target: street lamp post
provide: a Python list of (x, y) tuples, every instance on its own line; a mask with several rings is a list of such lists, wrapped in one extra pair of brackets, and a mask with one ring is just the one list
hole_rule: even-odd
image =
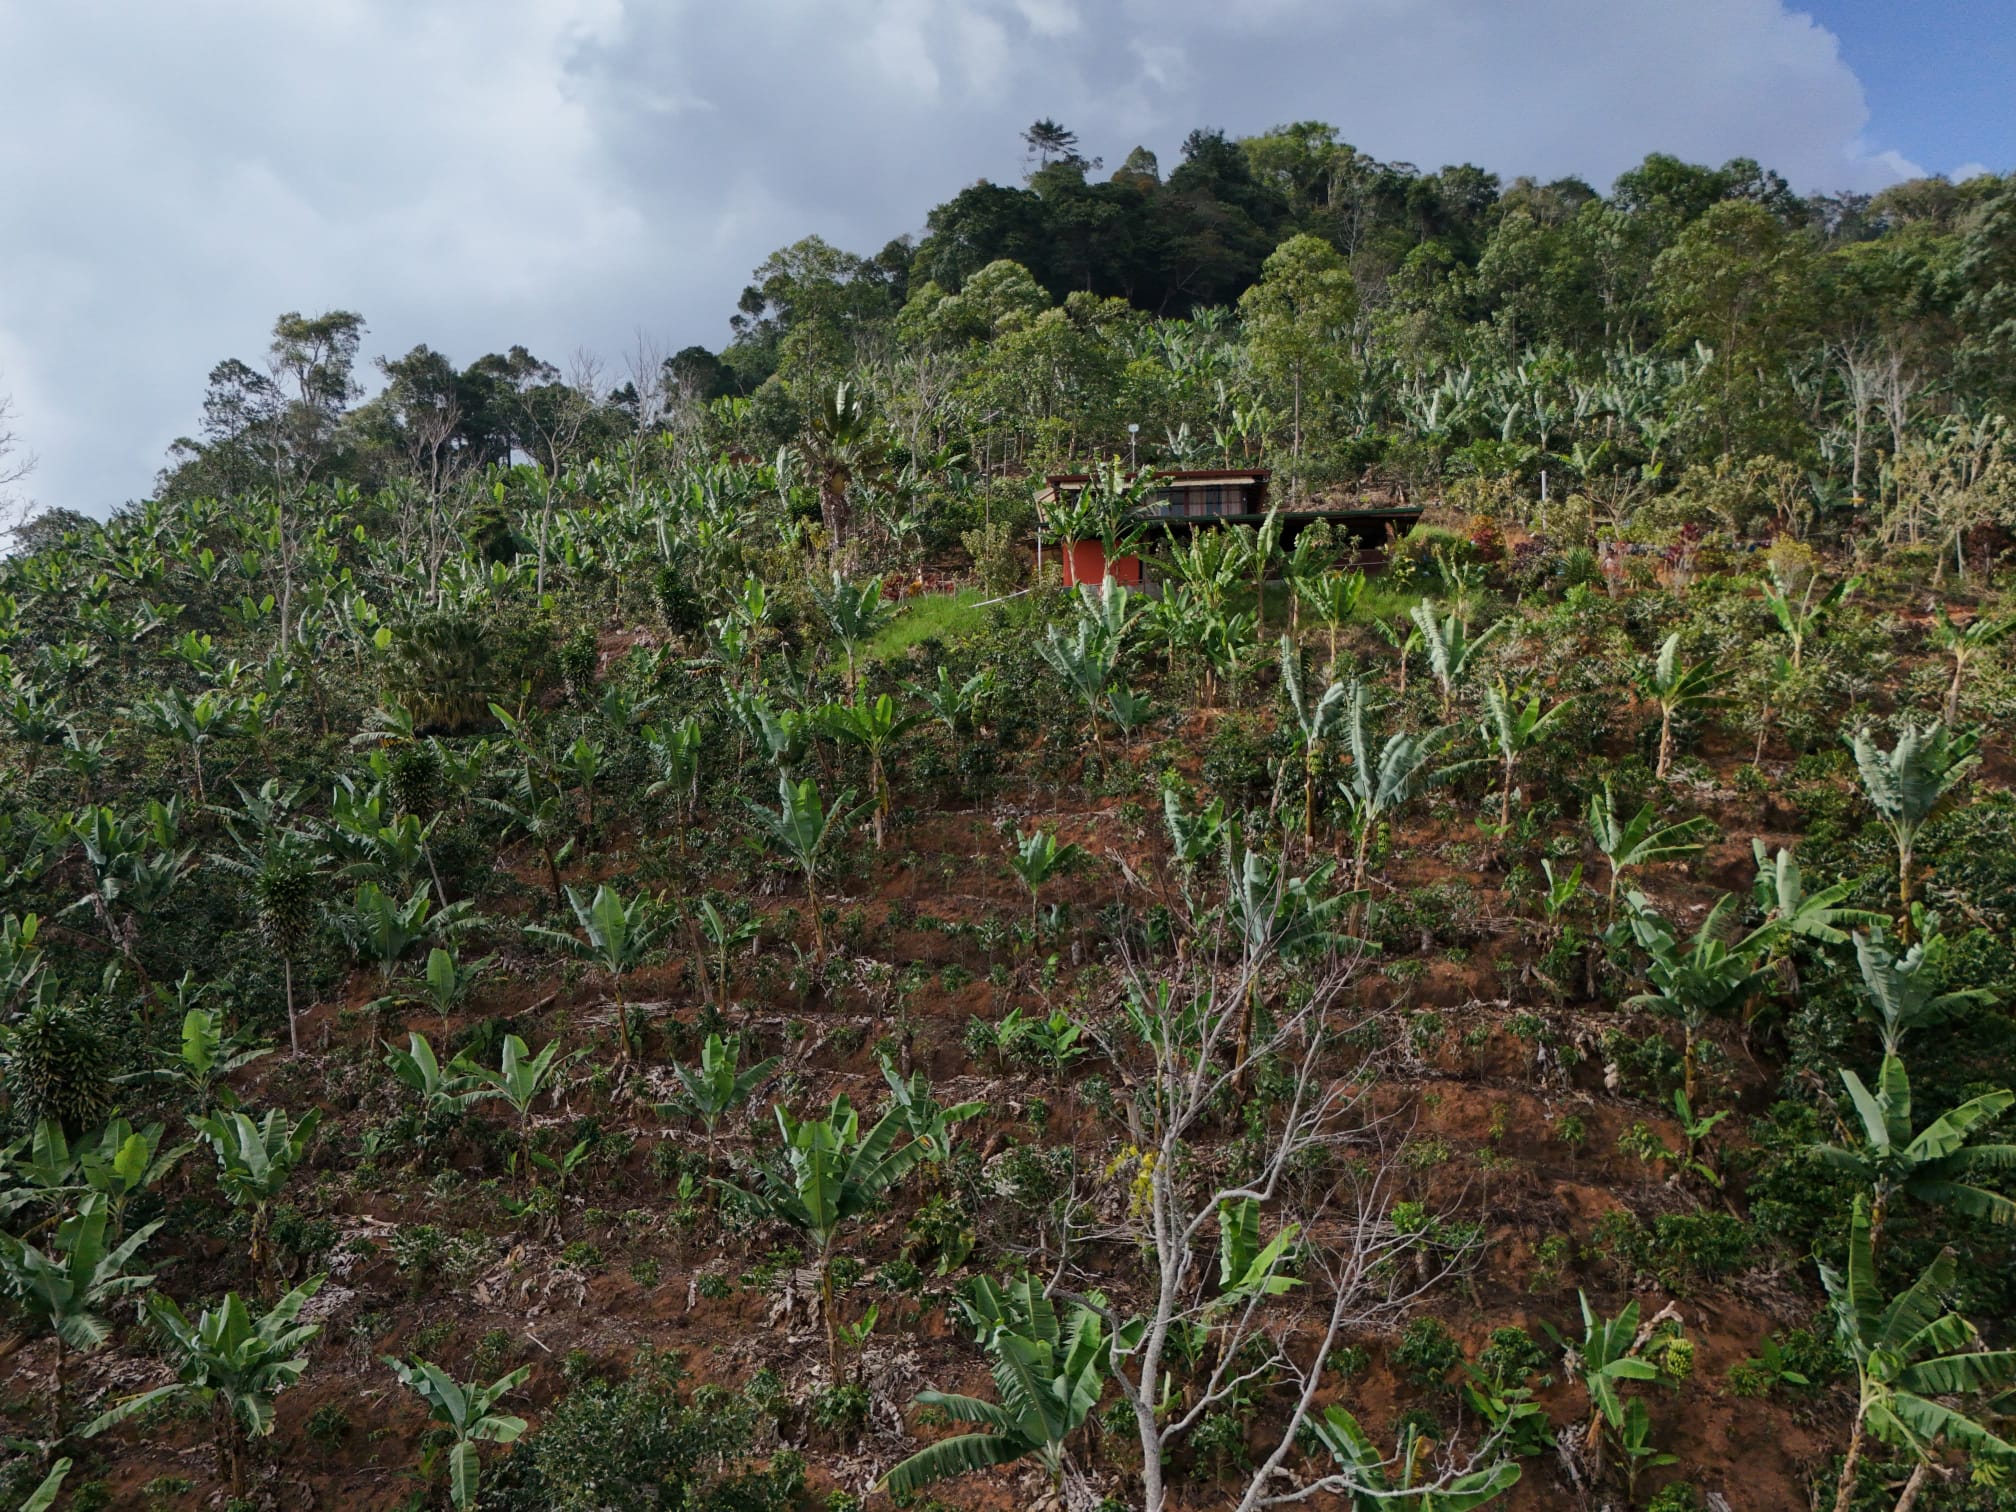
[(1140, 427), (1138, 423), (1130, 423), (1126, 426), (1129, 434), (1129, 452), (1130, 472), (1136, 471), (1136, 441)]

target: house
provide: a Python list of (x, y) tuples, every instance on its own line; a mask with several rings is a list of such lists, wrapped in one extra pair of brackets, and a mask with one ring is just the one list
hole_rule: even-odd
[[(1184, 538), (1196, 530), (1234, 523), (1259, 524), (1269, 514), (1269, 470), (1249, 468), (1159, 472), (1137, 518), (1146, 525), (1151, 542), (1165, 534)], [(1423, 510), (1398, 490), (1360, 490), (1344, 505), (1325, 498), (1313, 498), (1280, 510), (1282, 547), (1288, 548), (1302, 529), (1319, 520), (1328, 520), (1363, 553), (1376, 551), (1383, 541), (1411, 527)], [(1102, 541), (1094, 539), (1059, 544), (1064, 584), (1100, 582), (1109, 570)], [(1045, 489), (1038, 497), (1039, 513), (1048, 524), (1047, 506), (1071, 498), (1094, 481), (1090, 473), (1048, 475)], [(1118, 557), (1109, 568), (1118, 583), (1139, 586), (1143, 580), (1143, 564), (1137, 555)], [(1039, 539), (1038, 555), (1040, 568), (1043, 549)]]

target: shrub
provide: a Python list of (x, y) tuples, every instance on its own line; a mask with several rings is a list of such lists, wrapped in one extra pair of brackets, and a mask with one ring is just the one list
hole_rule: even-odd
[(803, 1485), (803, 1463), (795, 1455), (777, 1454), (766, 1470), (749, 1463), (756, 1411), (740, 1397), (720, 1392), (689, 1400), (679, 1390), (681, 1371), (675, 1355), (641, 1352), (626, 1379), (617, 1384), (584, 1372), (544, 1417), (538, 1432), (524, 1439), (486, 1475), (483, 1500), (487, 1512), (651, 1512), (664, 1507), (737, 1507), (753, 1512), (785, 1512)]
[(1420, 1318), (1409, 1323), (1391, 1352), (1391, 1363), (1408, 1380), (1422, 1387), (1438, 1387), (1444, 1384), (1449, 1373), (1462, 1359), (1462, 1351), (1444, 1324), (1435, 1318)]

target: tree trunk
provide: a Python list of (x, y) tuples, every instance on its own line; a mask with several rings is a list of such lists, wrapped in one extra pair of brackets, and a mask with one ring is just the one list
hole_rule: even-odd
[(818, 958), (823, 964), (827, 951), (821, 916), (821, 910), (813, 875), (809, 869), (806, 874), (806, 890), (815, 938), (815, 947)]
[(67, 1348), (60, 1333), (54, 1337), (55, 1354), (53, 1375), (52, 1444), (59, 1443), (64, 1436), (67, 1411)]
[(1667, 774), (1670, 758), (1672, 742), (1671, 731), (1671, 711), (1662, 707), (1662, 721), (1655, 773), (1655, 777), (1663, 780)]
[(1911, 1512), (1916, 1504), (1922, 1487), (1930, 1474), (1930, 1463), (1922, 1460), (1913, 1471), (1893, 1512)]
[(1865, 1408), (1858, 1407), (1848, 1450), (1837, 1489), (1833, 1512), (1850, 1512), (1865, 1432)]
[(291, 977), (291, 957), (283, 953), (283, 976), (285, 991), (291, 1055), (299, 1056), (298, 1030), (296, 1019)]
[(1942, 714), (1943, 721), (1950, 726), (1957, 722), (1964, 667), (1964, 662), (1956, 655), (1954, 674), (1948, 690)]
[(836, 1386), (839, 1379), (837, 1360), (837, 1339), (830, 1272), (830, 1252), (821, 1252), (821, 1290), (823, 1319), (827, 1338), (829, 1361), (829, 1375)]

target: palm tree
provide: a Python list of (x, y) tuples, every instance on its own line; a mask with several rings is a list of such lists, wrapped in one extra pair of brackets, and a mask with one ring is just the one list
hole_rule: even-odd
[(441, 1425), (449, 1440), (449, 1481), (451, 1501), (457, 1512), (471, 1512), (476, 1505), (480, 1466), (477, 1445), (483, 1442), (511, 1443), (521, 1436), (528, 1425), (522, 1417), (491, 1412), (495, 1403), (524, 1384), (531, 1372), (529, 1365), (512, 1371), (488, 1385), (459, 1382), (437, 1366), (417, 1357), (409, 1363), (385, 1355), (380, 1361), (391, 1369), (401, 1384), (416, 1393), (428, 1407), (430, 1421)]
[(783, 1142), (781, 1163), (758, 1167), (753, 1191), (725, 1182), (716, 1183), (762, 1217), (785, 1223), (802, 1232), (820, 1257), (822, 1308), (829, 1346), (829, 1365), (838, 1380), (838, 1347), (830, 1267), (832, 1246), (841, 1229), (879, 1202), (926, 1152), (916, 1140), (891, 1148), (903, 1125), (900, 1111), (892, 1106), (864, 1136), (860, 1131), (858, 1114), (844, 1094), (836, 1097), (824, 1119), (797, 1121), (780, 1104), (775, 1111)]
[(1887, 1053), (1879, 1069), (1877, 1089), (1873, 1094), (1851, 1069), (1839, 1072), (1861, 1125), (1861, 1146), (1812, 1145), (1812, 1156), (1833, 1171), (1850, 1176), (1870, 1187), (1870, 1243), (1878, 1245), (1890, 1199), (1898, 1193), (2001, 1225), (2016, 1225), (2016, 1202), (1974, 1183), (1983, 1175), (2016, 1169), (2016, 1144), (1968, 1144), (1973, 1134), (2016, 1101), (2007, 1088), (1972, 1098), (1913, 1134), (1911, 1084), (1902, 1059)]
[(321, 1324), (298, 1324), (298, 1314), (323, 1283), (317, 1276), (288, 1292), (256, 1321), (236, 1292), (229, 1293), (218, 1307), (205, 1310), (193, 1326), (173, 1300), (157, 1292), (149, 1295), (144, 1307), (163, 1340), (178, 1376), (175, 1382), (126, 1399), (84, 1427), (83, 1436), (92, 1437), (161, 1402), (190, 1396), (210, 1408), (220, 1476), (228, 1480), (233, 1497), (244, 1497), (247, 1460), (254, 1441), (273, 1432), (277, 1394), (297, 1382), (309, 1365), (304, 1346), (320, 1332)]
[(1949, 727), (1958, 721), (1963, 681), (1968, 665), (1976, 656), (2009, 638), (2016, 630), (2016, 614), (1997, 619), (1983, 615), (1972, 618), (1963, 625), (1955, 625), (1943, 603), (1937, 608), (1933, 625), (1933, 637), (1942, 650), (1952, 657), (1954, 665), (1953, 676), (1944, 701), (1942, 719)]
[(861, 809), (848, 807), (853, 797), (853, 789), (843, 791), (829, 810), (823, 802), (816, 781), (810, 778), (796, 783), (780, 775), (779, 784), (780, 810), (774, 814), (753, 802), (746, 805), (774, 845), (796, 863), (802, 872), (819, 956), (824, 960), (826, 947), (817, 882), (833, 837), (847, 828), (859, 816)]
[(46, 1251), (8, 1234), (0, 1233), (0, 1281), (21, 1310), (48, 1330), (54, 1339), (51, 1440), (58, 1443), (65, 1435), (69, 1353), (90, 1353), (102, 1347), (110, 1331), (103, 1313), (113, 1303), (149, 1285), (155, 1277), (129, 1273), (126, 1268), (137, 1251), (163, 1225), (150, 1223), (116, 1246), (107, 1244), (108, 1202), (95, 1193), (57, 1227), (53, 1245)]
[(904, 1498), (935, 1482), (986, 1467), (1010, 1463), (1031, 1454), (1039, 1455), (1055, 1486), (1062, 1487), (1068, 1441), (1097, 1406), (1111, 1377), (1111, 1345), (1098, 1314), (1086, 1306), (1073, 1306), (1062, 1324), (1036, 1282), (1027, 1278), (1008, 1288), (1011, 1316), (986, 1327), (982, 1343), (990, 1357), (999, 1402), (937, 1391), (921, 1391), (915, 1403), (936, 1409), (957, 1422), (984, 1425), (986, 1432), (961, 1434), (935, 1442), (890, 1470), (878, 1484), (893, 1496)]
[(1901, 928), (1908, 942), (1917, 880), (1913, 871), (1917, 841), (1924, 827), (1955, 803), (1961, 779), (1978, 763), (1979, 736), (1971, 732), (1954, 732), (1939, 721), (1926, 726), (1907, 725), (1890, 752), (1881, 751), (1865, 728), (1849, 738), (1866, 795), (1893, 839), (1898, 853)]
[(1728, 673), (1707, 662), (1682, 667), (1678, 659), (1680, 636), (1677, 631), (1662, 643), (1651, 664), (1635, 679), (1640, 694), (1657, 707), (1660, 715), (1660, 735), (1654, 776), (1663, 779), (1668, 773), (1672, 751), (1672, 726), (1675, 715), (1690, 708), (1706, 706), (1717, 700), (1717, 689)]
[(263, 1298), (271, 1298), (275, 1289), (275, 1274), (269, 1241), (272, 1205), (306, 1154), (321, 1121), (320, 1109), (309, 1109), (298, 1122), (290, 1123), (279, 1109), (270, 1110), (258, 1124), (243, 1111), (225, 1111), (191, 1120), (216, 1157), (218, 1185), (232, 1205), (250, 1211), (249, 1257)]
[(1846, 1275), (1819, 1267), (1835, 1318), (1837, 1340), (1857, 1367), (1857, 1405), (1847, 1454), (1838, 1484), (1834, 1512), (1849, 1512), (1866, 1437), (1908, 1451), (1919, 1463), (1898, 1506), (1901, 1512), (1912, 1504), (1941, 1441), (2003, 1463), (2016, 1456), (2016, 1449), (1948, 1400), (2003, 1389), (2016, 1379), (2016, 1351), (1981, 1351), (1977, 1330), (1958, 1314), (1942, 1311), (1941, 1297), (1952, 1292), (1958, 1275), (1952, 1250), (1943, 1250), (1912, 1285), (1886, 1302), (1878, 1278), (1869, 1199), (1859, 1194), (1854, 1201)]
[(623, 975), (643, 963), (666, 928), (660, 917), (662, 901), (643, 893), (628, 902), (605, 884), (599, 885), (592, 900), (586, 900), (570, 887), (565, 894), (579, 925), (580, 935), (537, 925), (527, 926), (527, 932), (601, 968), (609, 974), (616, 997), (620, 1060), (627, 1063), (634, 1058), (627, 1009), (622, 989)]

